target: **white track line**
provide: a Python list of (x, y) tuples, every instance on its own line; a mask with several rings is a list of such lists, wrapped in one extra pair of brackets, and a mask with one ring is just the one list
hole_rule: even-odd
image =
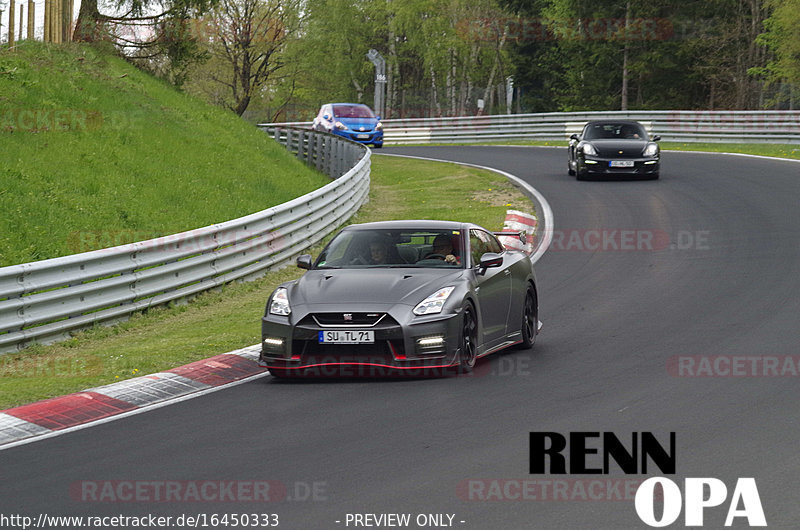
[(0, 446), (0, 451), (58, 436), (68, 433), (80, 430), (138, 414), (198, 397), (221, 390), (249, 382), (266, 376), (269, 372), (263, 372), (246, 378), (219, 386), (201, 390), (180, 397), (149, 405), (97, 420), (36, 436), (13, 442)]
[(690, 153), (695, 154), (718, 155), (736, 156), (760, 159), (800, 163), (800, 159), (796, 159), (777, 157), (762, 155), (758, 155), (742, 153), (719, 152), (707, 151), (695, 151), (685, 150), (665, 149), (662, 151), (668, 151), (674, 153)]

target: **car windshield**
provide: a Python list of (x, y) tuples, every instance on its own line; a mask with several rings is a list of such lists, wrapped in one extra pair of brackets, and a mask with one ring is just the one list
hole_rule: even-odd
[(334, 116), (337, 118), (373, 118), (375, 117), (370, 108), (364, 105), (335, 105), (333, 108)]
[(624, 139), (645, 140), (649, 139), (645, 130), (639, 123), (599, 123), (587, 125), (583, 138), (587, 140), (606, 139)]
[(393, 229), (389, 230), (373, 229), (343, 230), (327, 245), (318, 258), (314, 268), (320, 269), (343, 268), (347, 269), (362, 268), (463, 268), (463, 247), (459, 230)]

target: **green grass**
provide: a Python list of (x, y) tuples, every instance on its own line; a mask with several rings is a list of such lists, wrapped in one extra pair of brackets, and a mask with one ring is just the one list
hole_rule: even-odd
[[(228, 285), (219, 291), (203, 294), (188, 304), (152, 309), (114, 327), (97, 326), (64, 342), (49, 346), (36, 345), (22, 352), (0, 356), (0, 405), (1, 409), (163, 370), (257, 343), (260, 339), (260, 322), (267, 296), (279, 283), (299, 277), (302, 271), (294, 267), (288, 267), (253, 282)], [(445, 163), (373, 155), (370, 200), (351, 221), (358, 222), (397, 219), (441, 219), (476, 222), (490, 229), (501, 229), (506, 209), (533, 212), (531, 203), (502, 176), (481, 170)], [(321, 248), (311, 251), (316, 255)]]
[(749, 154), (782, 158), (800, 159), (800, 145), (796, 144), (743, 144), (711, 143), (689, 143), (667, 142), (659, 142), (664, 150), (720, 152)]
[[(698, 151), (749, 154), (782, 158), (800, 159), (800, 144), (759, 144), (717, 143), (659, 142), (663, 150), (686, 151)], [(480, 145), (495, 145), (534, 146), (567, 147), (567, 141), (542, 141), (520, 140), (506, 140), (508, 141), (480, 142)], [(467, 146), (476, 144), (462, 143), (436, 143), (414, 144), (403, 144), (404, 145), (415, 146), (460, 145)]]
[(225, 221), (288, 201), (327, 183), (327, 178), (302, 164), (266, 135), (233, 114), (186, 95), (129, 64), (111, 52), (93, 46), (22, 41), (15, 51), (0, 49), (0, 141), (3, 162), (0, 169), (0, 266), (29, 262), (169, 234)]

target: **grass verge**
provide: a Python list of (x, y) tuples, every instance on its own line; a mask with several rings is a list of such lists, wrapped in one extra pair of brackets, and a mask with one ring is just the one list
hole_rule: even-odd
[(3, 156), (0, 173), (0, 267), (40, 260), (157, 237), (225, 221), (291, 200), (328, 183), (326, 176), (311, 170), (266, 135), (231, 112), (204, 103), (135, 68), (109, 49), (83, 44), (52, 44), (25, 40), (12, 51), (0, 47), (0, 144)]
[[(793, 159), (800, 159), (800, 144), (751, 144), (729, 143), (692, 143), (670, 142), (658, 142), (663, 150), (682, 151), (699, 151), (725, 153), (737, 153)], [(501, 145), (524, 146), (567, 147), (567, 141), (545, 141), (509, 140), (508, 141), (480, 142), (480, 146), (489, 145), (503, 146)], [(436, 143), (414, 144), (390, 144), (394, 146), (450, 146), (457, 145), (462, 146), (475, 145), (467, 143)]]
[[(302, 271), (293, 266), (269, 273), (255, 282), (230, 284), (218, 291), (197, 296), (191, 303), (152, 309), (112, 327), (97, 326), (64, 342), (49, 346), (36, 345), (22, 352), (0, 356), (0, 410), (18, 405), (171, 368), (217, 354), (258, 343), (260, 336), (260, 322), (267, 296), (279, 283), (299, 277)], [(439, 219), (474, 222), (490, 229), (501, 229), (506, 209), (533, 212), (531, 202), (504, 178), (494, 173), (452, 164), (383, 156), (373, 156), (370, 200), (351, 221), (358, 222), (399, 219)], [(311, 252), (318, 253), (320, 246)]]

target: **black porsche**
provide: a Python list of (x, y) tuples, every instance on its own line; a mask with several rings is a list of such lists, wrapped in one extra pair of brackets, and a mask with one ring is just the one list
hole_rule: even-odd
[(658, 180), (660, 172), (660, 149), (657, 143), (661, 136), (650, 137), (640, 122), (623, 120), (608, 120), (606, 121), (591, 121), (585, 125), (580, 135), (576, 134), (571, 135), (569, 145), (568, 174), (582, 180), (591, 175), (598, 176), (614, 174), (636, 175)]
[(336, 235), (313, 263), (310, 254), (297, 257), (297, 266), (308, 270), (300, 279), (282, 284), (269, 296), (262, 322), (262, 346), (259, 363), (277, 377), (297, 375), (324, 376), (386, 376), (403, 374), (423, 376), (472, 371), (477, 359), (515, 344), (530, 349), (539, 330), (537, 289), (532, 262), (524, 252), (504, 249), (496, 234), (470, 223), (412, 220), (350, 225)]

